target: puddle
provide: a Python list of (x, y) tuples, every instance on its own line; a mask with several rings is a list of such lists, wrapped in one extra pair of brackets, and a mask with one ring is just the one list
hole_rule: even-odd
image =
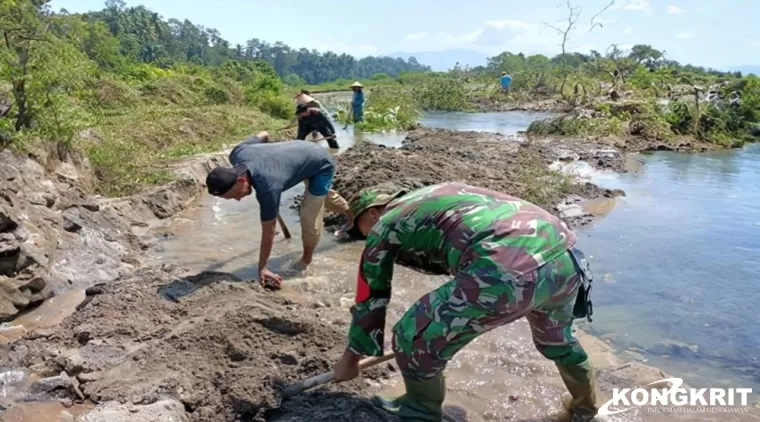
[(76, 311), (76, 307), (83, 302), (85, 298), (85, 294), (84, 290), (70, 290), (57, 295), (44, 302), (38, 307), (29, 312), (18, 317), (12, 321), (4, 324), (0, 327), (0, 344), (4, 344), (15, 340), (22, 337), (25, 333), (39, 329), (53, 327), (57, 325)]

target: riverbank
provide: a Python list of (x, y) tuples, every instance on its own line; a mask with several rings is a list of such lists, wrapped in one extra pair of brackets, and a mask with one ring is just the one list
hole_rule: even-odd
[[(208, 168), (226, 160), (224, 153), (195, 157), (171, 166), (179, 180), (136, 197), (105, 200), (87, 195), (85, 165), (74, 166), (80, 176), (68, 184), (49, 178), (43, 165), (15, 155), (12, 196), (4, 199), (3, 231), (17, 238), (26, 230), (51, 222), (47, 243), (76, 252), (43, 264), (54, 273), (74, 268), (81, 278), (69, 282), (82, 293), (70, 295), (70, 313), (56, 312), (56, 321), (25, 332), (13, 330), (18, 338), (0, 349), (0, 366), (18, 371), (7, 385), (4, 422), (11, 422), (14, 402), (29, 400), (51, 408), (46, 420), (56, 420), (65, 411), (50, 406), (51, 399), (67, 406), (81, 402), (94, 410), (82, 410), (78, 422), (112, 421), (391, 421), (362, 398), (383, 388), (396, 372), (387, 367), (367, 372), (363, 379), (284, 402), (282, 412), (265, 412), (276, 404), (277, 390), (270, 382), (280, 379), (292, 382), (329, 370), (329, 365), (339, 357), (349, 316), (340, 294), (321, 301), (306, 292), (320, 287), (324, 280), (312, 274), (286, 284), (285, 291), (273, 293), (227, 273), (187, 271), (173, 266), (147, 266), (142, 258), (153, 236), (151, 229), (193, 205), (202, 192), (202, 181)], [(520, 193), (531, 183), (530, 177), (549, 177), (548, 164), (563, 152), (551, 145), (520, 145), (497, 135), (420, 128), (411, 133), (402, 149), (385, 148), (365, 143), (350, 149), (340, 157), (336, 188), (343, 194), (384, 179), (423, 186), (454, 174)], [(514, 421), (553, 421), (561, 410), (559, 395), (563, 389), (551, 362), (545, 361), (527, 342), (500, 356), (514, 356), (514, 367), (529, 368), (529, 372), (511, 375), (510, 385), (520, 385), (507, 408), (486, 414), (469, 405), (471, 422), (515, 415)], [(646, 384), (666, 376), (656, 369), (638, 363), (624, 363), (611, 354), (609, 346), (581, 333), (581, 340), (590, 350), (600, 368), (600, 387), (608, 396), (612, 388)], [(453, 403), (464, 403), (463, 388), (456, 383), (469, 383), (463, 372), (453, 378)], [(575, 188), (564, 181), (557, 186), (591, 196), (607, 191), (587, 184)], [(549, 204), (567, 192), (558, 188), (532, 193)], [(509, 338), (529, 335), (523, 321), (505, 329)], [(65, 198), (68, 192), (79, 192), (73, 206), (50, 197)], [(33, 194), (44, 185), (51, 196), (42, 201)], [(18, 277), (3, 281), (24, 293)], [(642, 414), (626, 420), (654, 420)], [(32, 316), (51, 301), (32, 311), (22, 310)], [(722, 420), (755, 420), (724, 416)], [(46, 213), (37, 219), (20, 216)], [(557, 397), (546, 398), (547, 387)], [(691, 416), (686, 420), (711, 420)]]

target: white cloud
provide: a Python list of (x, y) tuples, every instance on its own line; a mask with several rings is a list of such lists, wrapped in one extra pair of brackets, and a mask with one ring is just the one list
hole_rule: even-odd
[(623, 10), (640, 11), (646, 11), (651, 9), (651, 5), (649, 0), (628, 0), (623, 6)]
[[(548, 27), (542, 23), (534, 23), (510, 19), (486, 21), (479, 29), (468, 33), (460, 34), (441, 34), (437, 37), (441, 43), (449, 48), (454, 47), (471, 48), (489, 52), (518, 51), (530, 53), (557, 54), (560, 50), (561, 36), (555, 29)], [(580, 26), (572, 32), (566, 47), (568, 51), (587, 52), (595, 47), (585, 37), (591, 25)], [(611, 19), (606, 20), (598, 19), (594, 21), (605, 24), (616, 22)], [(604, 32), (610, 30), (596, 26), (593, 32)], [(560, 29), (563, 24), (557, 24)]]
[(672, 15), (685, 13), (686, 9), (681, 8), (677, 6), (672, 5), (668, 5), (667, 8), (667, 13)]
[(693, 33), (689, 32), (682, 32), (684, 33), (680, 33), (676, 36), (680, 39), (688, 39), (693, 37), (694, 35)]
[(623, 33), (625, 34), (623, 35), (631, 35), (633, 32), (633, 28), (629, 26), (629, 27), (626, 28)]
[(414, 33), (408, 34), (405, 38), (405, 39), (410, 40), (418, 40), (426, 38), (428, 34), (425, 32), (416, 32), (418, 33)]

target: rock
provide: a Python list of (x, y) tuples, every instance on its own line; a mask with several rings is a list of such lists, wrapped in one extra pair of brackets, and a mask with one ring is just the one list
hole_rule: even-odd
[(34, 395), (50, 393), (55, 390), (61, 389), (62, 390), (68, 390), (74, 387), (72, 380), (65, 372), (61, 372), (61, 374), (57, 376), (45, 378), (35, 381), (30, 387), (30, 394)]
[(586, 213), (580, 205), (574, 204), (559, 204), (557, 207), (560, 212), (560, 218), (575, 218), (584, 216)]
[(85, 384), (85, 383), (97, 381), (99, 378), (100, 380), (100, 374), (95, 372), (92, 372), (88, 373), (80, 373), (77, 375), (77, 379), (80, 383)]
[(278, 358), (278, 359), (282, 364), (287, 365), (297, 365), (298, 363), (298, 357), (292, 352), (288, 352), (281, 354)]
[(82, 345), (87, 344), (92, 337), (92, 332), (95, 327), (90, 324), (83, 324), (78, 326), (73, 329), (73, 333), (78, 342)]
[(65, 359), (65, 371), (71, 376), (77, 375), (79, 373), (83, 370), (85, 362), (84, 358), (79, 354), (75, 353)]
[(18, 226), (18, 223), (12, 218), (10, 213), (8, 209), (0, 202), (0, 233), (10, 232), (15, 230)]
[(64, 216), (63, 221), (63, 229), (67, 231), (68, 232), (75, 233), (82, 229), (82, 225), (78, 222), (70, 217), (68, 216)]
[(130, 405), (120, 404), (116, 402), (109, 402), (100, 405), (88, 413), (80, 416), (76, 420), (76, 422), (181, 422), (188, 422), (188, 417), (181, 402), (174, 400), (161, 400), (149, 405)]
[(78, 205), (83, 208), (92, 212), (96, 212), (100, 211), (100, 205), (94, 202), (86, 202)]

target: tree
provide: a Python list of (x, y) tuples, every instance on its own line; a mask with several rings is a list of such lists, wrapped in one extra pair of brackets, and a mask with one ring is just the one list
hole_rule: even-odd
[[(568, 10), (567, 22), (565, 26), (559, 27), (544, 23), (544, 25), (558, 32), (561, 36), (561, 64), (562, 82), (560, 88), (560, 93), (564, 95), (564, 89), (567, 81), (568, 73), (567, 67), (568, 65), (567, 44), (570, 39), (571, 33), (574, 29), (582, 11), (579, 6), (573, 6), (570, 0), (566, 0), (565, 4)], [(615, 4), (613, 0), (610, 3), (594, 15), (591, 19), (591, 23), (588, 32), (590, 32), (597, 26), (602, 26), (602, 24), (594, 21), (598, 16)]]
[(14, 126), (16, 131), (31, 129), (38, 123), (37, 129), (51, 131), (53, 136), (71, 136), (75, 122), (65, 117), (73, 110), (68, 105), (69, 101), (68, 92), (79, 83), (89, 72), (90, 68), (85, 56), (72, 45), (56, 37), (51, 34), (51, 17), (45, 1), (0, 2), (0, 28), (4, 48), (0, 49), (0, 79), (9, 80), (16, 110)]

